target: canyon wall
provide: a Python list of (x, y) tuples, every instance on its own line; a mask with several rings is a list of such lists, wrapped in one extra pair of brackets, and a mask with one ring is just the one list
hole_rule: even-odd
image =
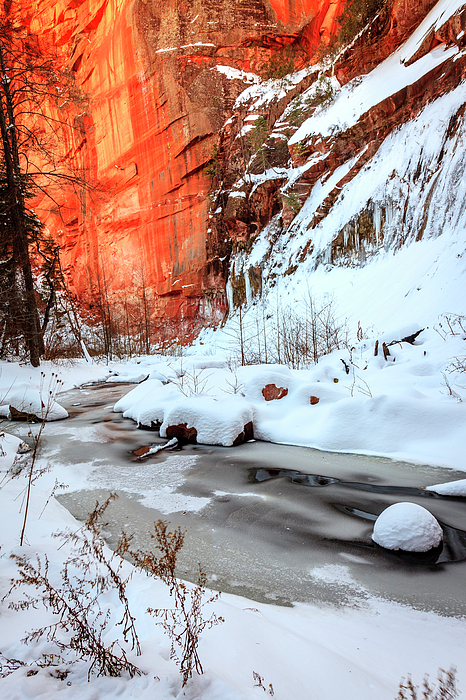
[(211, 237), (208, 218), (210, 178), (204, 174), (224, 123), (230, 115), (235, 100), (251, 79), (250, 73), (262, 70), (284, 49), (296, 51), (297, 61), (333, 33), (343, 0), (82, 0), (34, 0), (23, 7), (29, 30), (58, 48), (64, 68), (70, 69), (77, 88), (76, 103), (59, 107), (73, 124), (74, 132), (64, 145), (66, 157), (87, 186), (53, 191), (54, 205), (45, 197), (39, 198), (34, 207), (61, 248), (62, 265), (70, 288), (80, 302), (97, 311), (103, 302), (132, 309), (132, 315), (143, 312), (150, 317), (151, 333), (157, 338), (180, 336), (188, 340), (206, 323), (219, 323), (226, 310), (225, 285), (231, 244), (225, 235)]
[[(455, 1), (451, 12), (436, 0), (388, 0), (345, 50), (335, 49), (331, 63), (316, 66), (322, 51), (339, 29), (337, 19), (346, 8), (343, 0), (56, 0), (34, 0), (23, 8), (29, 30), (57, 47), (64, 70), (70, 70), (77, 94), (73, 103), (59, 105), (60, 116), (73, 124), (73, 133), (63, 138), (64, 159), (75, 167), (82, 184), (53, 190), (53, 205), (47, 197), (38, 198), (35, 208), (61, 249), (62, 264), (70, 288), (82, 306), (99, 315), (105, 306), (121, 329), (131, 332), (143, 318), (153, 340), (161, 342), (177, 337), (188, 343), (204, 325), (219, 324), (228, 309), (258, 294), (280, 274), (292, 275), (303, 262), (312, 258), (314, 266), (353, 259), (355, 249), (362, 263), (368, 243), (375, 253), (381, 242), (394, 239), (382, 225), (389, 217), (391, 202), (367, 202), (334, 225), (328, 223), (352, 181), (377, 162), (378, 151), (395, 131), (415, 118), (427, 105), (461, 84), (465, 77), (465, 14), (463, 4)], [(287, 245), (295, 238), (302, 241), (286, 263), (276, 263), (273, 245), (263, 260), (249, 256), (261, 232), (273, 230), (272, 239)], [(351, 123), (338, 123), (348, 101), (359, 92), (365, 108)], [(409, 203), (400, 197), (405, 213), (396, 244), (424, 233), (426, 222), (413, 234), (404, 231)], [(307, 132), (303, 125), (314, 120), (319, 126)], [(311, 214), (304, 220), (304, 213), (315, 199)], [(323, 199), (313, 195), (317, 190), (326, 190)], [(416, 45), (396, 57), (413, 40)], [(325, 228), (326, 245), (319, 243)]]
[[(445, 229), (453, 236), (462, 233), (463, 199), (455, 196), (463, 166), (461, 136), (465, 129), (466, 31), (466, 3), (396, 0), (386, 5), (348, 49), (341, 51), (327, 68), (295, 76), (297, 80), (264, 92), (262, 85), (250, 87), (242, 96), (221, 132), (217, 198), (211, 214), (210, 229), (219, 236), (226, 230), (232, 242), (228, 287), (230, 309), (258, 300), (283, 295), (287, 284), (292, 288), (294, 279), (311, 281), (316, 268), (363, 267), (372, 257), (428, 237), (440, 237)], [(430, 106), (433, 117), (427, 129), (425, 116)]]

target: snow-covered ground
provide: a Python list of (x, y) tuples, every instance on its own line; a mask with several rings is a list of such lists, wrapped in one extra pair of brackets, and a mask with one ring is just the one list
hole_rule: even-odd
[[(279, 442), (312, 445), (325, 449), (378, 454), (464, 469), (465, 399), (464, 374), (447, 371), (454, 358), (464, 354), (464, 338), (440, 327), (423, 330), (412, 344), (404, 342), (389, 346), (390, 356), (384, 359), (380, 346), (421, 329), (416, 323), (379, 336), (379, 356), (374, 355), (376, 337), (358, 342), (353, 351), (336, 351), (307, 369), (297, 371), (281, 366), (233, 367), (226, 350), (199, 344), (197, 354), (180, 357), (144, 357), (110, 366), (80, 362), (56, 367), (45, 365), (38, 370), (9, 363), (2, 363), (2, 404), (8, 404), (13, 388), (21, 383), (46, 393), (58, 378), (60, 392), (87, 381), (139, 380), (148, 377), (114, 407), (144, 424), (152, 421), (196, 423), (203, 441), (227, 444), (250, 419), (258, 438)], [(9, 599), (3, 601), (0, 622), (2, 656), (25, 663), (0, 681), (2, 698), (22, 700), (30, 696), (102, 699), (113, 697), (235, 699), (264, 696), (252, 673), (259, 674), (266, 689), (272, 684), (275, 698), (326, 699), (390, 700), (396, 696), (399, 679), (410, 672), (419, 685), (425, 672), (434, 677), (438, 667), (457, 666), (460, 688), (466, 675), (462, 650), (466, 641), (466, 627), (464, 619), (446, 618), (379, 599), (364, 591), (353, 606), (334, 607), (297, 604), (292, 609), (265, 605), (227, 594), (207, 607), (226, 621), (202, 634), (199, 651), (205, 674), (193, 678), (183, 690), (175, 664), (170, 659), (170, 642), (145, 609), (168, 604), (164, 585), (135, 572), (128, 586), (128, 597), (139, 633), (143, 656), (137, 658), (126, 645), (128, 658), (142, 669), (144, 675), (133, 678), (93, 678), (88, 682), (86, 660), (60, 669), (70, 670), (64, 681), (57, 678), (53, 668), (37, 666), (39, 656), (57, 651), (47, 640), (23, 645), (20, 641), (28, 631), (51, 623), (51, 616), (39, 605), (37, 610), (15, 611), (8, 608)], [(57, 585), (71, 546), (51, 537), (52, 532), (68, 528), (76, 532), (81, 526), (55, 500), (39, 481), (33, 486), (24, 547), (18, 545), (24, 514), (25, 478), (4, 479), (0, 493), (2, 520), (0, 576), (4, 593), (16, 571), (10, 553), (49, 559), (49, 577)], [(108, 643), (121, 638), (121, 606), (115, 591), (104, 593), (100, 602), (111, 618), (103, 636)], [(362, 589), (343, 567), (322, 567), (321, 576), (330, 586), (347, 580), (348, 591)], [(4, 477), (20, 441), (5, 436), (0, 466)], [(267, 383), (289, 391), (285, 397), (266, 401), (261, 391)], [(342, 358), (351, 370), (347, 375)], [(42, 484), (51, 484), (50, 474)], [(311, 395), (320, 400), (311, 404)]]
[[(289, 608), (261, 604), (231, 595), (223, 595), (206, 609), (206, 617), (214, 612), (226, 622), (203, 633), (198, 650), (205, 673), (192, 679), (183, 690), (174, 662), (169, 659), (170, 642), (145, 608), (169, 605), (166, 587), (159, 581), (151, 580), (134, 571), (127, 592), (131, 611), (135, 618), (142, 650), (140, 658), (122, 641), (122, 629), (116, 623), (121, 619), (122, 609), (115, 590), (104, 593), (100, 601), (105, 613), (109, 611), (109, 624), (103, 635), (108, 644), (118, 638), (127, 651), (128, 657), (144, 674), (133, 678), (87, 677), (88, 663), (84, 659), (73, 665), (58, 664), (58, 670), (70, 672), (61, 681), (56, 668), (36, 663), (41, 655), (57, 653), (57, 649), (45, 639), (25, 645), (20, 642), (27, 632), (52, 623), (52, 618), (40, 604), (30, 611), (13, 611), (7, 604), (20, 596), (19, 592), (3, 601), (0, 618), (2, 665), (6, 668), (5, 658), (16, 659), (17, 670), (0, 679), (2, 700), (22, 700), (30, 696), (49, 698), (61, 697), (82, 700), (120, 698), (202, 698), (206, 700), (261, 698), (264, 693), (253, 674), (259, 674), (267, 691), (273, 686), (274, 697), (284, 700), (328, 699), (387, 700), (395, 698), (400, 677), (410, 673), (419, 684), (427, 671), (434, 678), (438, 667), (457, 666), (459, 687), (466, 677), (466, 667), (462, 650), (466, 641), (466, 626), (463, 619), (448, 618), (388, 602), (369, 595), (358, 596), (354, 606), (329, 607), (298, 604)], [(49, 557), (49, 580), (58, 587), (64, 560), (71, 555), (71, 543), (50, 537), (57, 530), (79, 531), (80, 526), (54, 498), (37, 483), (33, 488), (24, 547), (18, 545), (24, 514), (24, 476), (12, 480), (4, 479), (0, 493), (2, 520), (0, 575), (2, 591), (6, 592), (17, 571), (9, 554), (24, 555), (32, 559)], [(345, 567), (323, 567), (320, 574), (329, 586), (346, 581), (348, 591), (361, 590), (361, 586), (345, 572)], [(3, 439), (2, 478), (13, 461), (18, 439)], [(122, 575), (131, 574), (131, 565), (125, 563)], [(65, 651), (65, 658), (69, 660), (73, 654)], [(99, 373), (92, 367), (94, 377)]]
[[(6, 417), (1, 429), (7, 432), (10, 406), (41, 416), (49, 404), (47, 419), (60, 419), (60, 393), (88, 381), (133, 382), (136, 388), (119, 401), (114, 409), (142, 424), (160, 423), (162, 437), (176, 423), (196, 428), (199, 442), (229, 446), (251, 422), (256, 439), (328, 450), (376, 455), (465, 471), (466, 412), (465, 233), (464, 123), (452, 136), (448, 131), (450, 120), (464, 102), (464, 84), (435, 101), (385, 140), (378, 152), (341, 192), (328, 215), (312, 229), (314, 212), (353, 165), (348, 161), (325, 182), (318, 181), (284, 236), (277, 238), (275, 220), (261, 232), (250, 251), (235, 256), (236, 272), (245, 271), (248, 305), (241, 317), (232, 310), (224, 329), (206, 329), (184, 357), (145, 357), (110, 365), (80, 362), (37, 368), (11, 363), (0, 364), (0, 415)], [(202, 634), (198, 649), (205, 673), (194, 677), (184, 689), (170, 653), (170, 641), (145, 609), (170, 605), (165, 586), (124, 564), (123, 572), (131, 577), (126, 591), (141, 643), (142, 655), (138, 658), (122, 639), (121, 606), (116, 590), (100, 596), (104, 616), (109, 616), (104, 638), (109, 645), (117, 638), (143, 674), (132, 678), (87, 677), (87, 660), (66, 667), (73, 654), (67, 650), (58, 670), (40, 662), (42, 654), (57, 654), (56, 646), (45, 638), (25, 645), (20, 642), (27, 632), (52, 623), (52, 615), (39, 605), (26, 611), (8, 608), (20, 594), (2, 600), (0, 610), (1, 700), (51, 699), (80, 700), (199, 698), (206, 700), (239, 700), (264, 697), (270, 690), (278, 700), (390, 700), (396, 697), (399, 679), (410, 673), (419, 685), (425, 673), (434, 677), (438, 668), (457, 667), (459, 688), (466, 688), (466, 620), (416, 610), (372, 596), (342, 567), (323, 566), (319, 574), (326, 586), (345, 583), (357, 602), (338, 607), (298, 604), (291, 608), (262, 604), (226, 594), (207, 607), (226, 621)], [(4, 595), (17, 573), (10, 553), (49, 561), (49, 580), (59, 587), (72, 544), (50, 536), (58, 530), (80, 531), (81, 525), (51, 496), (53, 471), (37, 480), (32, 488), (23, 546), (18, 546), (25, 515), (26, 470), (12, 479), (18, 465), (31, 463), (26, 454), (13, 466), (16, 450), (24, 451), (18, 437), (0, 435), (0, 507), (2, 514), (0, 545), (0, 586)], [(408, 68), (404, 65), (432, 26), (437, 27), (464, 3), (459, 0), (441, 0), (407, 43), (370, 74), (339, 91), (331, 104), (316, 110), (293, 137), (293, 142), (346, 129), (369, 107), (448, 60), (458, 59), (459, 49), (438, 47)], [(311, 299), (318, 305), (332, 302), (332, 314), (348, 330), (347, 341), (315, 363), (292, 370), (282, 365), (238, 366), (238, 357), (249, 343), (264, 356), (266, 340), (271, 348), (275, 330), (291, 313), (305, 314)], [(378, 240), (334, 265), (330, 265), (332, 239), (364, 210), (371, 211)], [(240, 96), (255, 110), (283, 93), (259, 82)], [(246, 272), (257, 265), (262, 268), (262, 299), (253, 297)], [(453, 496), (465, 496), (464, 481), (432, 485), (431, 490)], [(307, 165), (289, 170), (285, 192)], [(268, 385), (275, 397), (266, 402), (263, 391)], [(422, 329), (412, 344), (402, 339)], [(302, 257), (312, 235), (312, 252)], [(387, 344), (390, 354), (384, 357), (382, 343)]]
[[(166, 385), (152, 378), (136, 387), (115, 405), (115, 410), (145, 426), (161, 423), (161, 435), (165, 438), (167, 427), (182, 424), (197, 430), (199, 443), (230, 446), (248, 423), (253, 422), (254, 438), (267, 441), (305, 446), (334, 451), (384, 455), (396, 459), (419, 462), (465, 470), (464, 443), (466, 427), (466, 390), (463, 372), (453, 370), (454, 358), (463, 358), (466, 344), (462, 335), (440, 334), (432, 328), (421, 331), (412, 344), (401, 339), (423, 329), (420, 325), (413, 324), (376, 338), (361, 341), (350, 348), (342, 348), (322, 357), (317, 364), (307, 369), (291, 370), (282, 365), (261, 365), (227, 368), (228, 359), (210, 356), (210, 367), (206, 368), (206, 358), (195, 356), (171, 360), (168, 368), (166, 361), (155, 363), (149, 358), (141, 358), (139, 368), (145, 365), (148, 376), (153, 368), (157, 374), (175, 372), (179, 375)], [(262, 392), (267, 385), (273, 385), (285, 395), (274, 400), (266, 400)], [(385, 359), (382, 347), (385, 341), (390, 353)]]

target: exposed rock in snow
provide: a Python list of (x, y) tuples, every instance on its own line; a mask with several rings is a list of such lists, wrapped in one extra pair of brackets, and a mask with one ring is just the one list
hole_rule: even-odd
[(272, 383), (270, 384), (266, 384), (262, 390), (262, 394), (266, 401), (278, 400), (284, 398), (288, 393), (288, 388), (278, 387)]
[(386, 549), (393, 550), (401, 550), (409, 552), (426, 552), (438, 546), (443, 541), (443, 531), (435, 517), (427, 510), (421, 506), (408, 502), (392, 504), (380, 514), (375, 523), (372, 537), (373, 541)]
[[(289, 376), (276, 371), (263, 371), (258, 367), (255, 374), (247, 381), (244, 390), (244, 394), (246, 398), (252, 401), (269, 401), (273, 399), (283, 398), (287, 395), (289, 391), (296, 383), (290, 372)], [(267, 389), (267, 387), (275, 387), (275, 391), (272, 389)]]

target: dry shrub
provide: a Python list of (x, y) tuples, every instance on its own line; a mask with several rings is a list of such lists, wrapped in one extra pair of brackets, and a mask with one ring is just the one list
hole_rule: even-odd
[(198, 582), (193, 588), (176, 578), (177, 556), (183, 545), (185, 535), (178, 526), (173, 532), (168, 531), (167, 522), (160, 520), (154, 524), (154, 532), (152, 536), (161, 555), (157, 556), (151, 551), (144, 552), (130, 550), (130, 539), (123, 533), (118, 550), (121, 556), (128, 554), (135, 565), (148, 575), (162, 580), (168, 587), (174, 602), (174, 608), (148, 608), (149, 613), (161, 619), (159, 623), (171, 640), (170, 656), (179, 667), (184, 687), (194, 671), (202, 675), (203, 670), (198, 651), (199, 637), (204, 630), (225, 621), (214, 613), (205, 620), (203, 616), (204, 606), (217, 600), (219, 593), (205, 600), (206, 575), (199, 564)]
[[(131, 539), (123, 532), (116, 551), (109, 557), (105, 552), (105, 543), (100, 533), (101, 519), (111, 501), (118, 497), (113, 493), (101, 506), (98, 502), (82, 528), (74, 533), (59, 533), (55, 536), (73, 544), (73, 549), (62, 570), (60, 583), (56, 585), (50, 580), (48, 556), (32, 561), (25, 556), (12, 555), (20, 574), (12, 582), (7, 598), (17, 589), (23, 593), (22, 599), (9, 603), (12, 610), (26, 610), (41, 603), (56, 616), (53, 623), (28, 633), (22, 641), (26, 643), (35, 642), (43, 638), (53, 643), (58, 650), (59, 654), (48, 654), (48, 661), (36, 660), (35, 666), (70, 663), (70, 652), (75, 661), (83, 658), (89, 661), (88, 680), (92, 674), (117, 676), (128, 673), (131, 678), (142, 673), (127, 657), (125, 649), (118, 639), (106, 644), (103, 635), (110, 622), (111, 610), (100, 607), (99, 597), (110, 589), (117, 593), (123, 612), (117, 625), (121, 626), (123, 640), (138, 655), (142, 654), (126, 591), (131, 576), (122, 577), (123, 556), (129, 556), (136, 566), (148, 575), (161, 580), (167, 585), (174, 602), (174, 608), (149, 608), (147, 612), (157, 617), (171, 641), (171, 657), (179, 665), (184, 687), (194, 671), (203, 673), (198, 651), (199, 638), (204, 629), (223, 622), (223, 618), (213, 614), (206, 620), (203, 616), (203, 607), (218, 598), (219, 593), (205, 600), (206, 576), (200, 566), (197, 585), (189, 586), (176, 578), (177, 557), (184, 541), (184, 533), (178, 528), (172, 532), (168, 531), (166, 522), (160, 521), (154, 524), (153, 538), (160, 553), (157, 557), (153, 552), (133, 551), (130, 546)], [(15, 671), (23, 662), (11, 658), (0, 664), (0, 675)], [(31, 586), (38, 591), (35, 596), (24, 592), (25, 586)]]
[(396, 700), (452, 700), (458, 697), (459, 693), (456, 686), (456, 669), (452, 666), (447, 672), (442, 669), (438, 669), (438, 686), (431, 685), (427, 674), (424, 678), (422, 688), (414, 685), (409, 674), (406, 680), (404, 678), (400, 681), (398, 694)]
[[(25, 556), (12, 555), (20, 573), (12, 583), (8, 596), (16, 589), (23, 591), (23, 599), (9, 604), (9, 608), (15, 610), (26, 610), (40, 603), (57, 617), (56, 621), (39, 629), (28, 632), (22, 642), (31, 643), (44, 638), (58, 648), (61, 660), (71, 651), (77, 660), (83, 658), (89, 660), (88, 679), (93, 674), (100, 675), (119, 676), (126, 671), (131, 678), (140, 673), (139, 669), (127, 659), (126, 652), (117, 639), (107, 645), (102, 638), (110, 619), (110, 609), (102, 609), (99, 602), (100, 595), (111, 589), (115, 589), (123, 606), (123, 615), (118, 624), (122, 626), (124, 639), (139, 656), (141, 652), (138, 639), (126, 594), (126, 588), (129, 578), (124, 579), (121, 575), (122, 560), (113, 556), (108, 560), (104, 552), (104, 543), (97, 528), (97, 521), (115, 496), (111, 495), (101, 507), (98, 503), (86, 522), (86, 527), (75, 533), (58, 533), (57, 537), (73, 543), (74, 547), (61, 572), (61, 582), (56, 585), (51, 581), (49, 573), (49, 560), (45, 554), (42, 560), (37, 554), (34, 562)], [(24, 593), (24, 586), (32, 586), (39, 592), (35, 597)]]

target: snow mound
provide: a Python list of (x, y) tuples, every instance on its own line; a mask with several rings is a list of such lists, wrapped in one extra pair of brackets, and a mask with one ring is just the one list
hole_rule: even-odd
[(441, 495), (466, 497), (466, 479), (463, 479), (445, 483), (433, 485), (426, 487), (426, 490), (431, 491), (437, 493)]
[(138, 384), (148, 378), (148, 372), (143, 373), (139, 372), (123, 371), (119, 371), (114, 373), (107, 379), (107, 383), (133, 383)]
[(19, 437), (2, 432), (0, 434), (0, 471), (7, 471), (12, 465), (17, 453), (23, 453), (29, 450), (29, 447)]
[(148, 392), (145, 392), (138, 400), (134, 402), (124, 411), (123, 416), (126, 418), (130, 418), (135, 421), (140, 425), (151, 427), (153, 424), (162, 423), (167, 412), (175, 401), (179, 401), (183, 396), (180, 390), (173, 384), (162, 385), (158, 380), (147, 380), (153, 382), (158, 382), (159, 386), (153, 385)]
[(375, 523), (372, 537), (373, 541), (386, 549), (393, 550), (402, 550), (410, 552), (426, 552), (440, 544), (443, 539), (443, 532), (438, 522), (430, 512), (421, 506), (408, 502), (392, 504), (380, 514)]
[(32, 387), (23, 384), (17, 386), (15, 390), (10, 391), (6, 397), (9, 405), (18, 411), (35, 416), (41, 420), (50, 421), (65, 419), (69, 415), (67, 411), (53, 399), (51, 395)]
[(164, 421), (160, 429), (160, 437), (167, 437), (167, 427), (186, 424), (186, 428), (195, 428), (197, 432), (197, 442), (203, 444), (231, 446), (243, 432), (246, 425), (253, 421), (253, 410), (249, 403), (239, 396), (235, 395), (224, 398), (218, 398), (201, 395), (195, 395), (178, 402), (168, 410)]
[(152, 393), (157, 388), (162, 386), (162, 382), (158, 379), (148, 379), (137, 386), (116, 402), (113, 409), (114, 412), (121, 412), (123, 413), (145, 396)]

